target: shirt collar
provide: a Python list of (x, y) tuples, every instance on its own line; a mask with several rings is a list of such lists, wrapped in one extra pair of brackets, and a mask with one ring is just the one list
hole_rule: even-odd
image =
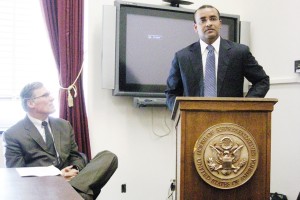
[[(216, 41), (212, 44), (211, 44), (214, 48), (217, 54), (219, 52), (220, 42), (220, 36), (219, 36)], [(208, 45), (208, 44), (203, 41), (200, 39), (201, 52), (202, 56), (205, 51)]]
[[(35, 126), (39, 127), (43, 126), (41, 125), (42, 123), (42, 121), (33, 117), (28, 114), (27, 115), (30, 120)], [(46, 121), (49, 125), (49, 119), (48, 118), (43, 121)]]

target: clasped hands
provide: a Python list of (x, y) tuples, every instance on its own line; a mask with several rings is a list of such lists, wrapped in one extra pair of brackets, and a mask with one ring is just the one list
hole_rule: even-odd
[(76, 176), (79, 172), (79, 170), (75, 169), (73, 166), (73, 165), (69, 166), (68, 166), (64, 168), (61, 170), (61, 174), (64, 178), (65, 180), (69, 181)]

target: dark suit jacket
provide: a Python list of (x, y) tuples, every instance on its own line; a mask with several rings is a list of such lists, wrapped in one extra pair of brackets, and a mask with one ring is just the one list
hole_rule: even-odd
[[(243, 90), (244, 76), (249, 82), (253, 83), (246, 96), (247, 97), (264, 97), (269, 89), (269, 77), (255, 59), (252, 55), (247, 46), (229, 41), (221, 38), (220, 44), (217, 77), (217, 97), (243, 97)], [(169, 76), (167, 80), (167, 87), (166, 91), (167, 103), (169, 109), (172, 110), (176, 96), (204, 96), (204, 88), (203, 71), (201, 49), (199, 41), (177, 52), (173, 60)]]
[[(46, 145), (42, 137), (36, 128), (27, 116), (16, 124), (3, 133), (4, 144), (6, 164), (7, 167), (24, 167), (47, 166), (54, 164), (56, 159), (54, 155), (47, 151)], [(75, 165), (81, 170), (85, 165), (83, 160), (78, 151), (78, 147), (75, 141), (73, 130), (69, 122), (65, 120), (57, 118), (53, 118), (49, 117), (49, 121), (54, 139), (55, 146), (61, 160), (60, 169), (70, 165)]]

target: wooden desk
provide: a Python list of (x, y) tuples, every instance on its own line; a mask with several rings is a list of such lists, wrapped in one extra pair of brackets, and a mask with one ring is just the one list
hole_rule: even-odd
[(82, 200), (82, 198), (63, 177), (59, 176), (43, 177), (20, 177), (15, 168), (0, 168), (0, 199), (5, 199), (10, 200), (8, 199), (21, 200), (27, 199), (34, 200), (68, 200)]

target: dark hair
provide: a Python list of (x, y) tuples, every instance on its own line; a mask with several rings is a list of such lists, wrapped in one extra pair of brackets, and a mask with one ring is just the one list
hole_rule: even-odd
[(20, 93), (20, 95), (22, 106), (25, 112), (26, 111), (27, 113), (28, 109), (27, 101), (32, 99), (33, 98), (33, 94), (34, 90), (38, 89), (43, 87), (43, 84), (40, 82), (34, 82), (30, 83), (24, 86)]
[(194, 15), (194, 23), (196, 23), (196, 21), (195, 16), (197, 11), (203, 9), (208, 8), (212, 8), (216, 9), (218, 16), (219, 19), (220, 17), (220, 13), (218, 9), (211, 5), (203, 5), (199, 7), (199, 8), (195, 10)]

